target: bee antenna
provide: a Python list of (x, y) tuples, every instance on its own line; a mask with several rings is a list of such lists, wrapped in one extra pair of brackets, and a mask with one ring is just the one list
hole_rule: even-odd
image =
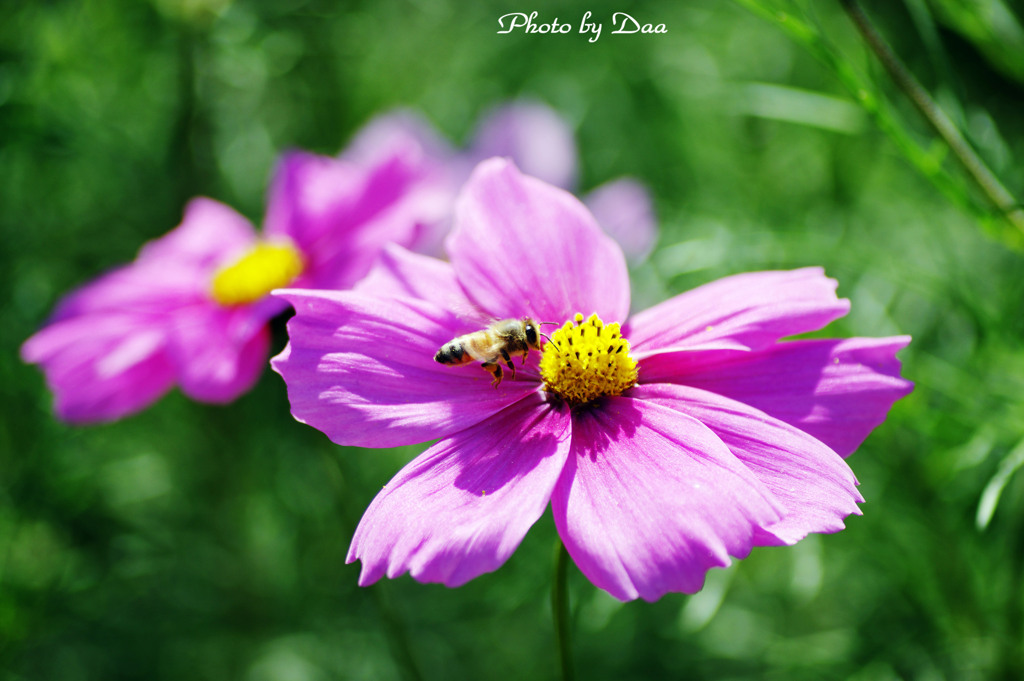
[(538, 322), (539, 325), (545, 325), (545, 324), (558, 326), (560, 324), (556, 322)]
[(556, 343), (548, 336), (546, 334), (542, 333), (539, 332), (539, 335), (544, 338), (550, 343), (553, 343), (560, 351), (560, 346)]

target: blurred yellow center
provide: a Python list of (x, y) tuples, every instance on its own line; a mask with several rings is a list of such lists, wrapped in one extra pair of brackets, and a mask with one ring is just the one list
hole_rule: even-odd
[(240, 305), (254, 302), (266, 296), (274, 289), (287, 286), (302, 272), (304, 265), (301, 255), (297, 249), (289, 244), (259, 243), (239, 259), (217, 271), (212, 281), (212, 296), (217, 303), (226, 306)]
[(582, 314), (576, 313), (574, 322), (567, 322), (552, 334), (550, 341), (544, 345), (540, 365), (541, 376), (547, 390), (561, 396), (571, 404), (585, 404), (601, 396), (618, 395), (635, 384), (637, 379), (636, 361), (629, 355), (629, 342), (621, 336), (619, 323), (606, 324), (594, 313), (584, 323)]

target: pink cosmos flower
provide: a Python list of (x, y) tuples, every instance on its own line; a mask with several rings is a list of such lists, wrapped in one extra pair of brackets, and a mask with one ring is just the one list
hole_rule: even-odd
[(55, 398), (55, 412), (63, 419), (77, 424), (113, 420), (141, 410), (176, 385), (192, 399), (216, 403), (229, 402), (252, 387), (266, 365), (269, 345), (268, 319), (285, 310), (288, 304), (267, 294), (274, 288), (291, 284), (312, 288), (348, 288), (365, 275), (385, 243), (411, 244), (425, 225), (438, 219), (431, 196), (441, 193), (435, 175), (418, 145), (393, 146), (363, 165), (301, 152), (287, 153), (280, 162), (271, 187), (263, 235), (258, 235), (247, 220), (223, 204), (201, 197), (189, 203), (180, 227), (144, 246), (134, 262), (109, 273), (62, 299), (48, 325), (27, 340), (21, 349), (24, 361), (40, 364)]
[[(454, 229), (447, 242), (450, 263), (389, 247), (376, 268), (351, 292), (288, 289), (277, 293), (295, 307), (288, 347), (271, 362), (287, 384), (293, 415), (343, 445), (386, 447), (440, 440), (404, 468), (374, 499), (355, 532), (347, 559), (362, 561), (360, 585), (409, 572), (418, 580), (456, 586), (502, 565), (550, 503), (559, 535), (576, 564), (593, 583), (618, 598), (655, 600), (667, 592), (697, 592), (708, 569), (747, 555), (753, 546), (793, 544), (811, 532), (837, 532), (861, 500), (853, 474), (843, 459), (884, 419), (893, 402), (912, 390), (894, 355), (910, 338), (781, 341), (786, 337), (815, 330), (848, 313), (849, 303), (834, 296), (836, 284), (818, 268), (735, 275), (685, 293), (627, 319), (631, 297), (623, 253), (572, 195), (519, 173), (511, 163), (496, 158), (479, 165), (457, 203)], [(453, 338), (482, 329), (488, 319), (524, 319), (559, 323), (545, 344), (498, 384), (476, 363), (451, 368), (434, 362), (436, 350)]]

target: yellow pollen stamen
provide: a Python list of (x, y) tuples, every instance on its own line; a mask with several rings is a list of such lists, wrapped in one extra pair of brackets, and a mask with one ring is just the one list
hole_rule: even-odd
[(619, 323), (606, 324), (594, 313), (584, 323), (582, 314), (576, 313), (574, 322), (567, 322), (552, 334), (550, 342), (544, 345), (540, 366), (541, 376), (548, 391), (558, 394), (571, 404), (576, 405), (588, 403), (602, 396), (618, 395), (637, 383), (636, 361), (629, 354), (630, 347), (628, 341), (622, 337)]
[(274, 289), (287, 286), (303, 271), (304, 265), (301, 254), (293, 245), (285, 243), (259, 243), (240, 258), (217, 271), (212, 282), (211, 293), (214, 300), (221, 305), (228, 306), (252, 303), (267, 295)]

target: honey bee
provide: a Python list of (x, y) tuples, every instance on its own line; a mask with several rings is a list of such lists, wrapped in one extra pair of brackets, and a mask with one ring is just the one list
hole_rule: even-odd
[(512, 356), (521, 356), (524, 365), (530, 349), (540, 351), (539, 337), (543, 335), (538, 330), (539, 325), (531, 319), (525, 317), (520, 319), (507, 319), (494, 321), (485, 329), (456, 337), (440, 348), (434, 358), (436, 362), (451, 366), (459, 366), (475, 361), (481, 362), (481, 366), (493, 376), (492, 386), (498, 387), (503, 377), (502, 362), (511, 370), (513, 380), (515, 376), (515, 366), (511, 360)]

